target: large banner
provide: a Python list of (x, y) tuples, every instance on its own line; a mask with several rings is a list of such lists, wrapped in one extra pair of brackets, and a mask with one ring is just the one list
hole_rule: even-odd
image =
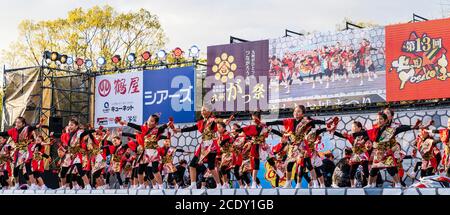
[(155, 114), (161, 114), (160, 119), (160, 123), (166, 123), (170, 116), (174, 117), (175, 122), (179, 123), (192, 122), (195, 120), (194, 100), (195, 78), (195, 72), (193, 67), (183, 67), (185, 68), (168, 69), (139, 72), (134, 72), (110, 75), (105, 75), (96, 77), (95, 102), (95, 127), (101, 126), (106, 127), (116, 127), (115, 119), (119, 118), (129, 122), (141, 124), (147, 120), (150, 115)]
[(270, 91), (269, 104), (271, 108), (278, 108), (291, 107), (296, 104), (302, 104), (308, 106), (319, 106), (363, 104), (385, 101), (385, 58), (384, 54), (385, 44), (385, 33), (383, 27), (372, 28), (334, 32), (322, 32), (310, 34), (305, 36), (271, 39), (269, 43), (270, 79)]
[(97, 76), (95, 82), (96, 89), (95, 90), (95, 127), (101, 126), (106, 127), (113, 127), (118, 125), (114, 121), (117, 117), (133, 123), (141, 124), (143, 121), (142, 115), (143, 107), (142, 103), (143, 91), (143, 76), (142, 72), (131, 72), (121, 74)]
[(161, 113), (160, 118), (160, 123), (164, 123), (168, 122), (168, 118), (172, 116), (177, 123), (193, 122), (195, 117), (194, 104), (195, 76), (194, 67), (185, 67), (183, 68), (165, 69), (153, 71), (144, 71), (144, 119), (146, 119), (155, 113)]
[(450, 98), (450, 75), (448, 63), (449, 54), (447, 50), (450, 46), (450, 19), (437, 20), (422, 22), (386, 26), (386, 37), (387, 79), (387, 101), (415, 100), (441, 98)]
[(204, 101), (213, 105), (215, 111), (244, 111), (260, 109), (265, 111), (267, 107), (268, 92), (267, 85), (267, 72), (269, 68), (269, 64), (267, 60), (268, 48), (268, 40), (233, 44), (211, 46), (207, 47), (207, 58), (208, 62), (207, 71), (207, 76), (203, 86), (208, 91), (204, 97)]

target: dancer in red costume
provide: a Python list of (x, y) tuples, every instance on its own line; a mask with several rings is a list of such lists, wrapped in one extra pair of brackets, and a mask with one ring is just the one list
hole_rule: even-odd
[(354, 133), (353, 135), (355, 138), (359, 136), (364, 136), (374, 143), (373, 145), (374, 151), (373, 150), (374, 156), (372, 166), (369, 175), (369, 184), (365, 187), (375, 187), (376, 179), (378, 173), (380, 169), (386, 168), (389, 174), (393, 177), (394, 185), (396, 187), (401, 187), (400, 180), (398, 176), (398, 165), (396, 162), (396, 158), (400, 150), (396, 141), (394, 137), (400, 133), (419, 128), (420, 121), (413, 126), (402, 125), (398, 127), (390, 127), (388, 117), (385, 113), (379, 113), (377, 116), (377, 125), (373, 128), (366, 131), (362, 131)]
[(252, 181), (251, 188), (257, 188), (257, 174), (260, 167), (260, 146), (265, 143), (265, 141), (268, 136), (270, 130), (268, 129), (267, 125), (261, 122), (261, 111), (257, 111), (252, 113), (252, 125), (245, 126), (236, 130), (237, 133), (243, 132), (247, 136), (251, 137), (250, 162), (251, 169), (252, 173)]
[(136, 134), (136, 139), (139, 144), (144, 147), (144, 152), (142, 158), (139, 158), (138, 180), (140, 185), (138, 189), (145, 189), (144, 180), (144, 170), (148, 176), (150, 173), (154, 175), (157, 184), (156, 185), (157, 189), (163, 189), (163, 183), (159, 168), (161, 157), (158, 153), (158, 141), (160, 140), (161, 136), (169, 125), (169, 123), (158, 127), (159, 119), (159, 115), (154, 114), (149, 117), (148, 121), (144, 125), (140, 126), (132, 123), (127, 123), (124, 121), (119, 122), (122, 125), (126, 125), (135, 129), (141, 133)]
[(70, 166), (61, 170), (62, 185), (60, 188), (64, 190), (67, 186), (65, 178), (66, 174), (71, 174), (76, 169), (77, 172), (82, 179), (86, 189), (92, 189), (84, 167), (86, 167), (86, 164), (83, 166), (83, 162), (87, 162), (83, 158), (87, 153), (87, 142), (86, 138), (90, 134), (94, 133), (96, 130), (87, 130), (81, 129), (77, 120), (73, 118), (74, 119), (69, 120), (68, 126), (66, 128), (66, 133), (63, 133), (61, 137), (61, 141), (65, 149), (66, 153), (68, 153), (68, 157), (65, 157), (65, 162), (70, 162)]
[(184, 129), (175, 128), (172, 130), (176, 133), (181, 132), (186, 132), (199, 131), (202, 135), (202, 139), (200, 143), (195, 152), (194, 156), (191, 161), (189, 165), (189, 170), (191, 182), (189, 189), (197, 189), (197, 174), (196, 169), (199, 163), (207, 163), (210, 172), (214, 178), (217, 186), (216, 188), (221, 188), (219, 175), (215, 164), (218, 151), (220, 149), (217, 140), (216, 136), (217, 130), (217, 119), (212, 115), (211, 108), (208, 106), (204, 105), (201, 110), (202, 119), (198, 120), (196, 124), (192, 126), (183, 128)]
[[(287, 118), (282, 120), (278, 120), (265, 123), (269, 126), (276, 125), (280, 125), (284, 126), (285, 135), (289, 136), (291, 140), (291, 143), (288, 155), (286, 175), (287, 180), (284, 188), (290, 188), (292, 185), (290, 180), (289, 180), (292, 176), (292, 169), (295, 163), (299, 160), (299, 156), (302, 154), (309, 153), (307, 148), (302, 148), (298, 146), (302, 145), (305, 137), (315, 125), (323, 125), (327, 124), (327, 127), (330, 127), (332, 123), (336, 123), (336, 117), (327, 123), (322, 120), (316, 120), (306, 116), (306, 109), (304, 105), (299, 105), (294, 108), (293, 118)], [(304, 164), (310, 173), (313, 181), (313, 187), (318, 187), (319, 185), (317, 180), (318, 178), (313, 166), (311, 162), (311, 157), (307, 156), (302, 160)]]
[[(351, 187), (355, 187), (356, 183), (355, 177), (357, 170), (360, 165), (363, 167), (363, 177), (364, 177), (363, 181), (367, 183), (367, 179), (369, 176), (369, 159), (370, 155), (367, 151), (366, 146), (366, 142), (369, 141), (367, 137), (362, 136), (354, 137), (354, 133), (363, 131), (364, 130), (361, 123), (358, 121), (354, 121), (352, 124), (352, 130), (351, 128), (352, 133), (342, 133), (335, 131), (334, 134), (335, 136), (346, 139), (352, 146), (352, 155), (349, 160), (350, 166), (350, 179)], [(364, 187), (367, 184), (363, 184)]]
[(41, 122), (35, 126), (28, 125), (24, 117), (18, 117), (15, 121), (14, 127), (5, 132), (1, 132), (0, 136), (6, 137), (10, 137), (12, 139), (11, 146), (14, 151), (13, 158), (13, 173), (15, 185), (14, 189), (17, 189), (19, 186), (19, 173), (23, 171), (24, 166), (26, 171), (26, 175), (28, 178), (33, 177), (31, 167), (31, 159), (27, 159), (29, 154), (28, 151), (29, 146), (33, 141), (33, 136), (32, 132), (37, 129), (41, 127), (41, 123), (44, 121), (41, 118)]
[(436, 130), (431, 130), (432, 133), (435, 133), (440, 135), (440, 139), (443, 144), (444, 152), (444, 154), (442, 158), (442, 164), (446, 173), (447, 177), (450, 177), (450, 140), (449, 142), (450, 136), (450, 118), (449, 116), (447, 124), (447, 128), (440, 129)]

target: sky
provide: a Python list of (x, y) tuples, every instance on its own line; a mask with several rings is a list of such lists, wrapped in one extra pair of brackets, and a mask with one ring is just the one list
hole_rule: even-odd
[[(169, 39), (166, 49), (172, 49), (178, 46), (186, 50), (193, 45), (198, 45), (205, 55), (207, 46), (229, 43), (229, 37), (233, 36), (249, 40), (256, 40), (279, 37), (283, 35), (285, 29), (302, 32), (323, 31), (336, 31), (336, 25), (341, 23), (346, 16), (352, 20), (371, 22), (383, 25), (406, 22), (412, 19), (412, 14), (415, 13), (430, 19), (442, 18), (446, 14), (450, 14), (450, 0), (295, 0), (157, 0), (57, 0), (41, 0), (37, 1), (25, 0), (0, 0), (2, 6), (0, 10), (0, 25), (2, 29), (0, 36), (0, 50), (7, 49), (10, 43), (16, 40), (18, 33), (17, 27), (21, 20), (28, 19), (36, 21), (53, 19), (66, 17), (68, 11), (78, 7), (89, 8), (96, 5), (110, 5), (120, 12), (135, 11), (144, 8), (157, 15)], [(0, 65), (4, 64), (0, 56)]]

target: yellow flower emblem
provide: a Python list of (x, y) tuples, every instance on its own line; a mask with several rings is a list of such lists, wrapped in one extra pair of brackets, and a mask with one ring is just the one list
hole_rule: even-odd
[(229, 79), (233, 79), (234, 77), (234, 72), (236, 71), (237, 67), (237, 66), (234, 62), (234, 56), (230, 55), (226, 53), (222, 53), (220, 57), (216, 57), (215, 60), (215, 64), (212, 68), (212, 70), (215, 74), (215, 78), (216, 80), (220, 80), (221, 82), (226, 83)]

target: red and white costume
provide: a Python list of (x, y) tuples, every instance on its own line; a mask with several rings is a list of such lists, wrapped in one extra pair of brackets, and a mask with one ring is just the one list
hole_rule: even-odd
[[(147, 125), (138, 126), (129, 122), (127, 125), (140, 131), (140, 133), (136, 133), (136, 140), (138, 144), (142, 147), (143, 153), (138, 159), (138, 164), (150, 164), (153, 162), (158, 162), (162, 160), (158, 152), (158, 142), (161, 138), (161, 134), (164, 132), (168, 125), (163, 125), (159, 127), (155, 126), (151, 128)], [(138, 153), (140, 154), (139, 148)]]
[(426, 170), (427, 169), (432, 168), (436, 170), (438, 165), (436, 157), (436, 152), (440, 153), (439, 152), (436, 147), (434, 139), (430, 137), (424, 138), (420, 134), (416, 139), (417, 145), (416, 145), (419, 152), (422, 158), (422, 170)]
[(31, 159), (31, 167), (33, 172), (38, 172), (43, 173), (44, 171), (44, 159), (43, 155), (45, 154), (45, 146), (40, 144), (34, 143), (30, 146), (29, 156)]
[(168, 174), (176, 172), (176, 168), (174, 164), (173, 163), (173, 158), (177, 150), (176, 148), (172, 147), (160, 147), (158, 150), (159, 153), (162, 159), (162, 163), (160, 165), (160, 172), (161, 170), (164, 174)]
[(11, 151), (12, 147), (8, 144), (6, 143), (0, 147), (0, 174), (4, 174), (5, 170), (10, 178), (12, 175), (11, 160), (12, 162), (11, 155)]
[[(62, 134), (61, 139), (62, 144), (67, 147), (67, 152), (68, 156), (65, 156), (62, 166), (66, 166), (68, 162), (70, 162), (69, 166), (75, 165), (77, 164), (81, 164), (83, 170), (90, 170), (90, 161), (88, 155), (87, 146), (84, 139), (87, 133), (84, 130), (78, 129), (76, 131)], [(73, 170), (77, 170), (76, 168)]]
[(442, 163), (444, 167), (447, 171), (448, 172), (450, 168), (450, 140), (449, 142), (450, 136), (450, 129), (446, 128), (444, 129), (442, 129), (438, 130), (438, 131), (440, 135), (440, 139), (443, 144), (444, 152), (443, 158), (442, 159)]
[(254, 170), (259, 170), (260, 150), (261, 145), (265, 144), (266, 138), (268, 137), (269, 131), (267, 125), (260, 123), (256, 125), (250, 125), (243, 127), (237, 130), (239, 131), (243, 131), (245, 135), (251, 137), (250, 144), (251, 142), (250, 155), (250, 161), (251, 169)]
[(216, 118), (211, 116), (210, 118), (198, 120), (196, 124), (193, 126), (181, 129), (181, 132), (188, 132), (197, 130), (202, 134), (202, 138), (199, 145), (196, 150), (194, 154), (194, 156), (199, 158), (199, 161), (202, 161), (208, 157), (206, 156), (210, 153), (216, 153), (218, 152), (220, 147), (219, 146), (215, 137), (216, 136), (217, 128)]
[(15, 167), (21, 166), (23, 164), (28, 160), (29, 160), (27, 151), (28, 149), (28, 145), (32, 143), (32, 139), (31, 132), (33, 130), (31, 126), (26, 126), (20, 130), (20, 134), (18, 129), (14, 127), (8, 130), (7, 133), (12, 140), (14, 149), (13, 162)]
[(233, 158), (234, 158), (233, 153), (233, 140), (229, 133), (225, 132), (224, 134), (219, 134), (218, 137), (217, 141), (219, 142), (220, 146), (221, 158), (221, 162), (219, 166), (222, 170), (224, 168), (227, 169), (231, 169), (233, 166), (234, 161)]
[(232, 146), (233, 152), (233, 165), (236, 166), (241, 166), (243, 161), (243, 155), (242, 151), (245, 144), (247, 140), (246, 141), (246, 136), (243, 134), (239, 134), (238, 136), (234, 138), (233, 147)]

